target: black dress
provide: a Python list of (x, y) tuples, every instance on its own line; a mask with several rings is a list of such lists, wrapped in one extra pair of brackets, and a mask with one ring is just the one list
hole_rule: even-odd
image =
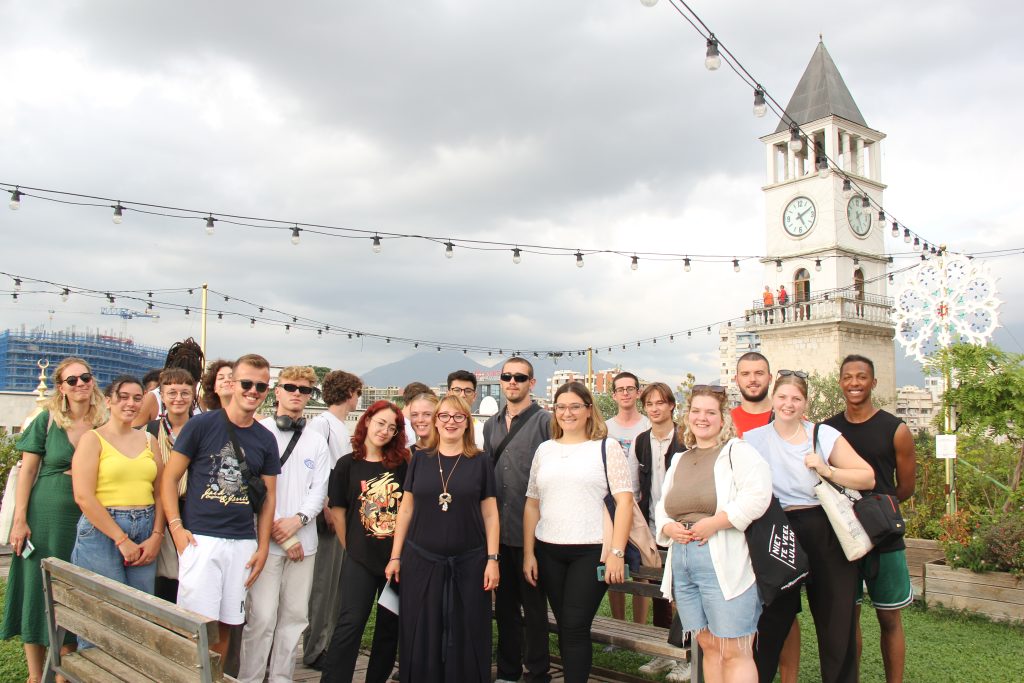
[(487, 561), (486, 533), (481, 508), (481, 500), (496, 496), (493, 469), (484, 453), (471, 458), (440, 456), (440, 463), (451, 499), (446, 512), (439, 503), (439, 495), (443, 492), (438, 456), (428, 451), (416, 451), (410, 463), (404, 490), (414, 496), (414, 512), (402, 552), (400, 604), (400, 667), (403, 683), (437, 682), (456, 683), (490, 682), (491, 668), (491, 596), (483, 587), (483, 576)]

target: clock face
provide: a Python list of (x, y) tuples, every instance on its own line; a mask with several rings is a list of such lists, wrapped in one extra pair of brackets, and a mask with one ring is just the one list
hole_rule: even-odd
[(862, 205), (862, 200), (860, 196), (855, 196), (849, 200), (847, 208), (847, 216), (851, 228), (856, 235), (863, 237), (867, 235), (871, 227), (872, 217), (870, 208), (864, 208)]
[(809, 232), (816, 223), (816, 208), (813, 202), (807, 197), (799, 196), (788, 202), (783, 214), (783, 226), (787, 233), (794, 237), (801, 237)]

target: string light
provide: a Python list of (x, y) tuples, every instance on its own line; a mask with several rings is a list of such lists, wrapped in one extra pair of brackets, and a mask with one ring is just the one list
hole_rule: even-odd
[(798, 126), (794, 123), (790, 127), (791, 136), (788, 145), (790, 151), (794, 153), (800, 152), (803, 148), (803, 144)]
[[(904, 231), (904, 242), (906, 243), (910, 243), (911, 241), (911, 233), (909, 229), (905, 228)], [(894, 220), (894, 225), (896, 225), (896, 223)]]
[(641, 4), (646, 7), (654, 7), (658, 2), (658, 0), (640, 0)]
[(861, 204), (863, 209), (869, 209), (871, 204), (870, 199), (866, 193), (861, 198)]
[(123, 220), (123, 208), (119, 202), (113, 207), (114, 210), (112, 220), (114, 224), (121, 224)]
[(635, 255), (633, 255), (631, 261), (631, 267), (630, 265), (631, 270), (636, 271), (638, 270), (638, 257)]
[(820, 157), (816, 162), (818, 173), (819, 178), (827, 178), (829, 171), (829, 166), (828, 161), (826, 157)]
[(372, 239), (372, 249), (374, 253), (381, 253), (382, 247), (381, 239), (379, 235), (375, 235)]
[(714, 71), (719, 69), (721, 65), (721, 57), (719, 51), (719, 45), (717, 40), (712, 33), (707, 40), (707, 47), (705, 63), (706, 68), (710, 71)]
[(300, 242), (300, 227), (296, 226), (292, 228), (291, 235), (291, 243), (297, 246)]
[(782, 261), (777, 259), (775, 262), (776, 266), (776, 272), (782, 272), (783, 268), (782, 263)]
[(740, 267), (739, 260), (735, 258), (733, 260), (733, 268), (734, 272), (740, 272)]
[(256, 326), (256, 322), (255, 318), (250, 318), (250, 328), (254, 329)]
[(845, 193), (850, 193), (852, 190), (852, 186), (851, 182), (849, 178), (844, 178), (842, 185), (842, 191)]
[(884, 224), (886, 220), (886, 216), (884, 210), (880, 208), (878, 212), (878, 220), (880, 224)]
[(815, 259), (815, 270), (816, 272), (820, 272), (822, 268), (822, 263), (820, 258)]
[(512, 260), (514, 264), (520, 264), (522, 259), (521, 254), (521, 250), (517, 247), (512, 250), (513, 252), (513, 256)]
[(64, 287), (60, 295), (62, 302), (66, 303), (68, 300), (70, 292), (69, 288)]
[(913, 242), (913, 250), (916, 251), (920, 249), (920, 240), (918, 237), (914, 237)]
[(284, 330), (286, 334), (290, 334), (291, 329), (291, 325), (290, 324), (286, 324), (285, 323)]
[(17, 292), (14, 292), (11, 294), (13, 303), (17, 304), (19, 296)]
[(898, 238), (900, 233), (899, 232), (898, 222), (894, 221), (892, 223), (892, 229), (891, 233), (893, 238)]
[(16, 276), (13, 280), (14, 284), (13, 283), (13, 288), (15, 292), (20, 292), (22, 288), (22, 280)]
[(689, 257), (685, 257), (684, 260), (684, 271), (686, 272), (690, 272), (691, 270), (691, 261)]
[(584, 264), (583, 255), (580, 251), (577, 251), (575, 255), (577, 268), (583, 268)]
[(223, 313), (219, 312), (218, 311), (217, 318), (217, 323), (222, 324), (223, 322)]
[(450, 241), (445, 241), (445, 257), (449, 259), (453, 258), (454, 254), (453, 250), (455, 245)]
[(757, 86), (754, 91), (754, 98), (753, 113), (756, 117), (761, 118), (765, 116), (767, 112), (767, 107), (764, 90), (759, 86)]
[(184, 308), (184, 313), (186, 317), (190, 315), (190, 309), (187, 307)]
[(215, 220), (211, 214), (207, 217), (206, 222), (205, 229), (207, 236), (212, 236), (215, 231)]
[(9, 202), (9, 208), (15, 211), (19, 210), (21, 206), (21, 200), (22, 194), (19, 188), (17, 186), (11, 193), (11, 198)]

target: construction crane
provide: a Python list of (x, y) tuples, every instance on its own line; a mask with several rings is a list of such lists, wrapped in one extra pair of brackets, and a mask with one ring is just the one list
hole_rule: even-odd
[(127, 334), (127, 322), (132, 319), (137, 318), (150, 318), (155, 324), (160, 318), (159, 314), (147, 311), (137, 311), (125, 308), (107, 307), (101, 308), (101, 314), (106, 315), (117, 316), (121, 318), (121, 337), (125, 338)]

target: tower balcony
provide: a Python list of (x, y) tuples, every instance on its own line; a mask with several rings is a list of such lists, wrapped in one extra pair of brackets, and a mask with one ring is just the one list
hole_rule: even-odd
[(745, 312), (747, 330), (755, 332), (816, 324), (843, 323), (878, 328), (893, 328), (891, 317), (893, 306), (892, 297), (860, 292), (852, 287), (823, 293), (804, 300), (796, 300), (795, 296), (785, 305), (764, 306), (763, 301), (755, 300)]

